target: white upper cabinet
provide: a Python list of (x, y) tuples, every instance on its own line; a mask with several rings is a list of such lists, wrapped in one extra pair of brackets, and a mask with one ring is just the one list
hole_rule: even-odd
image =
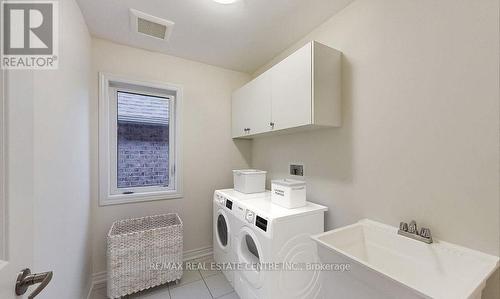
[(311, 42), (276, 65), (271, 71), (272, 83), (271, 109), (272, 113), (272, 121), (274, 124), (274, 130), (296, 127), (311, 124), (312, 120), (311, 92), (312, 88), (311, 75), (312, 73)]
[(241, 137), (265, 132), (269, 130), (269, 125), (271, 121), (271, 82), (269, 74), (265, 74), (260, 76), (233, 93), (232, 100), (232, 137)]
[(340, 83), (341, 77), (340, 52), (317, 42), (310, 42), (261, 75), (233, 93), (232, 104), (232, 138), (250, 138), (267, 133), (309, 129), (323, 127), (337, 127), (341, 125), (341, 117), (340, 108), (341, 96)]

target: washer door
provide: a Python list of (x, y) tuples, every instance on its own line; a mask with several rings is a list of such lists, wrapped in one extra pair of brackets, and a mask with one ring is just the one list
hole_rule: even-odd
[(250, 283), (253, 288), (260, 288), (262, 285), (262, 276), (260, 270), (260, 264), (262, 260), (262, 247), (255, 233), (251, 229), (247, 227), (243, 227), (240, 231), (238, 235), (237, 250), (237, 254), (239, 262), (244, 264), (244, 270), (241, 271), (243, 277)]
[(230, 243), (230, 230), (228, 218), (226, 214), (223, 210), (219, 210), (217, 213), (217, 219), (215, 219), (216, 223), (216, 234), (219, 247), (225, 251), (227, 251), (229, 247)]

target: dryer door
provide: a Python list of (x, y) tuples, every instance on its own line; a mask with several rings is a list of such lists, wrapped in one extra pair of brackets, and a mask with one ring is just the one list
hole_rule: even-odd
[(219, 210), (217, 214), (216, 225), (216, 234), (219, 247), (224, 250), (227, 251), (229, 246), (230, 240), (230, 233), (229, 222), (228, 218), (226, 214), (223, 210)]
[(260, 269), (260, 264), (262, 261), (262, 247), (256, 234), (248, 227), (242, 227), (238, 235), (237, 248), (237, 254), (239, 263), (245, 264), (244, 268), (241, 272), (246, 281), (250, 283), (253, 288), (260, 288), (262, 285), (262, 275)]

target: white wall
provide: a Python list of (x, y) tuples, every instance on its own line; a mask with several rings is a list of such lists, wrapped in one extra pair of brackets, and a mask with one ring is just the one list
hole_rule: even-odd
[[(415, 219), (420, 224), (431, 228), (435, 237), (497, 255), (500, 253), (499, 192), (499, 56), (499, 4), (497, 0), (466, 1), (446, 0), (357, 0), (256, 73), (260, 73), (312, 38), (343, 51), (343, 127), (253, 140), (252, 166), (269, 171), (269, 179), (286, 176), (288, 163), (294, 161), (304, 162), (308, 189), (308, 200), (327, 205), (330, 209), (326, 218), (326, 228), (331, 229), (351, 223), (365, 217), (397, 226), (399, 221)], [(486, 298), (499, 298), (498, 274), (489, 281)]]
[[(31, 267), (33, 263), (33, 160), (33, 71), (21, 70), (10, 70), (5, 73), (3, 88), (5, 115), (1, 115), (5, 124), (5, 169), (3, 169), (5, 176), (5, 195), (2, 199), (5, 205), (5, 214), (0, 215), (0, 221), (5, 221), (4, 236), (6, 241), (5, 248), (5, 255), (1, 258), (9, 260), (9, 264), (0, 270), (0, 298), (14, 298), (13, 287), (14, 282), (12, 279), (22, 267)], [(26, 215), (23, 220), (19, 215)]]
[(40, 271), (54, 270), (53, 280), (39, 298), (81, 298), (86, 294), (90, 273), (90, 243), (89, 239), (90, 225), (90, 126), (89, 122), (90, 36), (78, 6), (74, 0), (59, 1), (60, 27), (60, 36), (59, 69), (54, 71), (34, 71), (33, 149), (34, 199), (34, 266), (31, 270)]
[[(192, 250), (212, 246), (212, 198), (214, 190), (218, 188), (227, 188), (232, 186), (232, 169), (237, 168), (248, 167), (250, 150), (250, 145), (248, 141), (233, 142), (231, 138), (231, 104), (230, 100), (231, 92), (249, 80), (249, 75), (171, 56), (125, 46), (98, 39), (92, 39), (92, 105), (91, 109), (92, 119), (92, 158), (93, 272), (98, 273), (106, 270), (105, 254), (106, 244), (106, 235), (113, 222), (119, 219), (172, 212), (178, 212), (184, 222), (184, 250)], [(98, 181), (98, 146), (97, 142), (98, 130), (98, 71), (108, 72), (141, 80), (148, 80), (172, 83), (183, 86), (182, 144), (184, 173), (184, 198), (99, 207), (97, 187)]]

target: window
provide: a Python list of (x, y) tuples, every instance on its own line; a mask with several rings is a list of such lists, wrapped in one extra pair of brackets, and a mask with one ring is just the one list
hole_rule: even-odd
[(100, 173), (99, 178), (100, 204), (104, 205), (182, 197), (181, 189), (180, 146), (180, 133), (179, 122), (181, 99), (181, 89), (176, 86), (163, 84), (138, 82), (106, 74), (100, 74), (99, 123), (99, 163)]

